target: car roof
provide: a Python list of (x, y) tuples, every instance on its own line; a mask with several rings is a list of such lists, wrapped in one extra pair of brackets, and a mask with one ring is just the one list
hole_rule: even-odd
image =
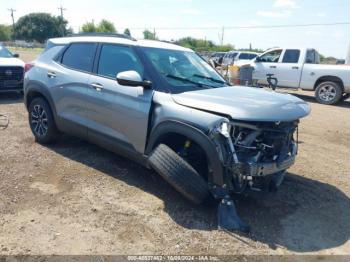
[(288, 46), (284, 47), (275, 47), (265, 50), (264, 53), (268, 52), (269, 51), (278, 50), (280, 49), (285, 50), (289, 49), (290, 50), (312, 50), (312, 49), (316, 50), (315, 48), (299, 46)]
[(122, 44), (134, 46), (148, 47), (165, 49), (182, 51), (193, 52), (193, 50), (186, 48), (173, 44), (165, 42), (153, 40), (137, 40), (130, 38), (123, 37), (107, 36), (85, 36), (75, 36), (56, 38), (49, 39), (48, 41), (56, 45), (64, 45), (76, 42), (94, 42), (103, 43)]
[(233, 50), (228, 52), (229, 53), (237, 53), (242, 54), (240, 53), (253, 54), (258, 54), (256, 52), (248, 51), (239, 51)]

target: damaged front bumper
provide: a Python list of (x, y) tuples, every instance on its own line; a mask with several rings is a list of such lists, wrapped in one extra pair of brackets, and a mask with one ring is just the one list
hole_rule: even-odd
[(265, 191), (274, 188), (274, 190), (280, 185), (283, 178), (282, 173), (294, 164), (298, 149), (297, 144), (298, 137), (297, 135), (298, 121), (288, 122), (283, 123), (279, 122), (271, 123), (249, 123), (228, 121), (220, 123), (211, 131), (211, 136), (223, 165), (224, 169), (224, 175), (225, 187), (229, 192), (240, 193), (248, 189), (259, 191)]
[(252, 123), (230, 122), (221, 122), (211, 131), (210, 136), (215, 146), (223, 166), (223, 185), (214, 185), (211, 189), (213, 196), (221, 201), (218, 207), (218, 228), (225, 230), (238, 230), (242, 232), (250, 232), (250, 227), (238, 216), (231, 193), (242, 193), (247, 190), (262, 191), (276, 191), (281, 184), (284, 178), (285, 171), (293, 165), (298, 151), (298, 121), (282, 123), (278, 122), (272, 123)]

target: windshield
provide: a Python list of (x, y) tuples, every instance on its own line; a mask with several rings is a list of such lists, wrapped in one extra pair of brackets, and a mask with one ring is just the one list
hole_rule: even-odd
[(13, 57), (12, 53), (7, 49), (4, 47), (0, 45), (0, 57), (3, 58), (9, 58)]
[(224, 79), (208, 64), (194, 52), (173, 50), (154, 48), (143, 48), (147, 58), (151, 61), (156, 70), (169, 85), (168, 91), (173, 92), (182, 92), (190, 90), (222, 87), (227, 85)]

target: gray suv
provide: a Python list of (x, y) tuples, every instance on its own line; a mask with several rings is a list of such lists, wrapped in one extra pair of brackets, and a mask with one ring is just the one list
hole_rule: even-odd
[(49, 40), (46, 49), (40, 57), (29, 66), (24, 81), (25, 103), (29, 113), (29, 124), (37, 142), (45, 144), (55, 141), (61, 132), (72, 134), (129, 158), (157, 172), (179, 192), (193, 203), (201, 203), (211, 196), (219, 200), (218, 223), (221, 228), (248, 231), (249, 227), (237, 215), (231, 193), (242, 193), (250, 190), (261, 191), (265, 190), (274, 191), (282, 182), (285, 171), (294, 163), (297, 152), (297, 133), (299, 119), (308, 115), (310, 111), (309, 105), (296, 97), (258, 89), (238, 86), (229, 86), (220, 75), (193, 51), (176, 45), (155, 41), (129, 39), (122, 36), (75, 36)]

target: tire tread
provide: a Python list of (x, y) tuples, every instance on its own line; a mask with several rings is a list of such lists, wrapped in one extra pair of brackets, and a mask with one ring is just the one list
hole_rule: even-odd
[(160, 144), (152, 153), (149, 158), (149, 162), (152, 168), (158, 173), (170, 184), (179, 192), (188, 199), (192, 202), (196, 204), (200, 204), (208, 197), (209, 193), (207, 182), (196, 172), (194, 168), (190, 165), (182, 158), (178, 155), (170, 148), (164, 144)]

